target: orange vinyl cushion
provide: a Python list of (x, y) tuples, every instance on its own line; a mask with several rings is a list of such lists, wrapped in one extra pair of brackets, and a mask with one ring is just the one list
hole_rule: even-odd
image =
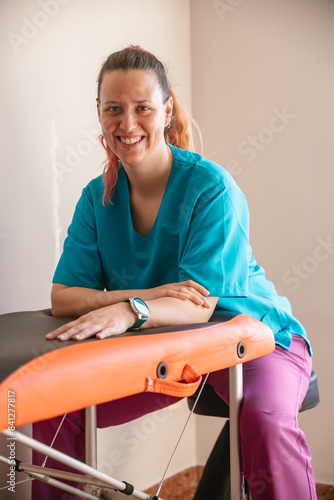
[[(0, 385), (0, 398), (1, 404), (0, 431), (8, 427), (7, 407), (2, 404), (7, 400), (8, 390), (15, 392), (15, 426), (19, 427), (23, 425), (47, 419), (69, 412), (147, 391), (158, 392), (181, 397), (189, 396), (195, 392), (201, 380), (200, 375), (232, 366), (268, 354), (275, 349), (273, 333), (268, 326), (246, 315), (239, 315), (223, 323), (209, 323), (182, 331), (177, 327), (173, 332), (130, 336), (121, 336), (84, 343), (75, 343), (46, 353), (28, 362), (11, 373)], [(168, 370), (166, 378), (157, 378), (157, 368), (160, 362), (166, 363)], [(245, 345), (245, 355), (241, 360), (237, 354), (237, 344), (242, 341)]]

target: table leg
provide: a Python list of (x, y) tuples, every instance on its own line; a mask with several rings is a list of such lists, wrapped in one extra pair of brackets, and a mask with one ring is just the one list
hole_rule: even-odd
[(237, 365), (229, 368), (229, 391), (230, 413), (230, 456), (231, 478), (231, 500), (237, 500), (244, 499), (244, 483), (241, 468), (240, 436), (239, 422), (241, 405), (243, 396), (243, 377), (242, 364)]
[(85, 409), (85, 458), (86, 464), (91, 466), (95, 468), (97, 467), (97, 411), (96, 406), (90, 406)]

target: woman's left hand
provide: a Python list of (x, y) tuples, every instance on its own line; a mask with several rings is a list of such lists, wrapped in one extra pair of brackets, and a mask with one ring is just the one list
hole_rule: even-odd
[(136, 322), (136, 315), (131, 309), (128, 303), (122, 302), (92, 311), (80, 317), (74, 321), (72, 321), (49, 333), (45, 336), (47, 340), (57, 339), (61, 341), (74, 340), (83, 340), (95, 335), (97, 338), (101, 339), (126, 332)]

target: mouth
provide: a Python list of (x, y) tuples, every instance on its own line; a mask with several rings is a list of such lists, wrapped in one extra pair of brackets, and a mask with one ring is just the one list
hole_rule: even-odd
[(130, 146), (137, 144), (143, 140), (144, 136), (137, 136), (129, 137), (117, 136), (118, 140), (123, 144)]

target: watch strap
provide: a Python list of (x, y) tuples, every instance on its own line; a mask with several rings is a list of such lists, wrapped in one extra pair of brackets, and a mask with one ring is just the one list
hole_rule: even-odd
[[(139, 330), (140, 326), (146, 322), (148, 318), (148, 316), (145, 316), (141, 315), (134, 305), (133, 300), (135, 298), (129, 298), (124, 301), (129, 303), (131, 308), (135, 314), (136, 314), (138, 319), (137, 320), (130, 329), (133, 330)], [(141, 300), (143, 299), (139, 299), (143, 302), (145, 302)]]

